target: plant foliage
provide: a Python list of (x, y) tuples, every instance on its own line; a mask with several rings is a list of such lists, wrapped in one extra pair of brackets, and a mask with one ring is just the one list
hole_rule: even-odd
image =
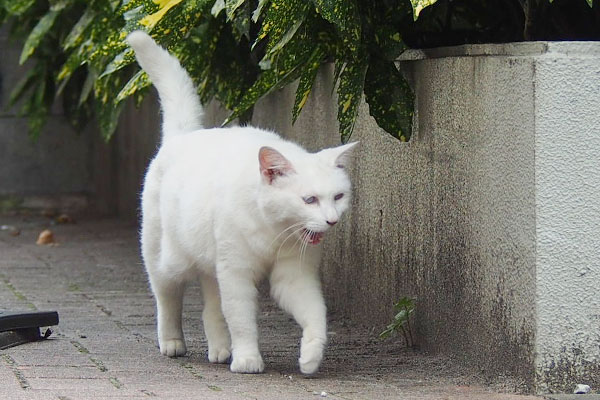
[(383, 339), (390, 337), (392, 334), (401, 332), (405, 340), (407, 347), (412, 347), (416, 344), (414, 342), (412, 329), (410, 321), (415, 309), (415, 299), (404, 297), (394, 304), (395, 315), (392, 323), (388, 325), (384, 331), (380, 333), (379, 337)]
[(579, 21), (569, 25), (554, 23), (538, 24), (567, 14), (551, 10), (564, 8), (575, 9), (574, 3), (592, 4), (592, 0), (580, 0), (566, 6), (567, 0), (462, 0), (234, 0), (0, 0), (0, 23), (9, 24), (11, 34), (24, 42), (20, 60), (30, 68), (11, 95), (10, 104), (20, 103), (20, 112), (28, 117), (31, 136), (38, 135), (54, 102), (59, 98), (68, 118), (77, 128), (94, 116), (107, 141), (114, 132), (124, 100), (131, 97), (139, 104), (151, 83), (135, 64), (133, 52), (123, 42), (128, 33), (138, 28), (147, 31), (162, 45), (178, 57), (197, 85), (202, 101), (218, 100), (232, 112), (226, 122), (238, 118), (245, 121), (257, 100), (275, 90), (298, 80), (292, 116), (295, 121), (309, 97), (319, 66), (327, 60), (335, 63), (339, 127), (342, 141), (347, 141), (351, 136), (361, 100), (364, 95), (371, 114), (380, 126), (399, 140), (405, 141), (410, 139), (414, 97), (410, 87), (394, 62), (406, 48), (465, 43), (485, 39), (489, 41), (534, 39), (563, 34), (555, 28), (576, 25), (578, 30), (591, 25), (592, 38), (598, 34), (596, 15), (578, 11)]

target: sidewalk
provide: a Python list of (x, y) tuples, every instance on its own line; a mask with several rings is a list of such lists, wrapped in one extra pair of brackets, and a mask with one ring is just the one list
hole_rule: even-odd
[(320, 372), (309, 379), (299, 374), (297, 363), (300, 328), (266, 298), (262, 301), (260, 315), (261, 347), (266, 367), (264, 375), (245, 375), (229, 373), (228, 366), (209, 364), (205, 356), (207, 349), (201, 325), (201, 301), (197, 286), (188, 289), (184, 313), (184, 326), (189, 353), (186, 357), (170, 359), (159, 354), (155, 337), (154, 305), (139, 256), (136, 227), (114, 220), (86, 221), (70, 224), (50, 226), (59, 245), (39, 246), (35, 244), (38, 234), (49, 225), (45, 218), (0, 217), (0, 225), (10, 225), (20, 230), (20, 235), (12, 236), (9, 231), (0, 231), (0, 307), (7, 310), (58, 310), (61, 322), (49, 340), (24, 345), (0, 351), (0, 399), (72, 399), (128, 399), (145, 398), (180, 399), (433, 399), (533, 399), (537, 397), (496, 393), (503, 389), (503, 385), (485, 386), (476, 377), (447, 359), (406, 350), (395, 340), (379, 341), (377, 333), (350, 326), (330, 315), (330, 342)]

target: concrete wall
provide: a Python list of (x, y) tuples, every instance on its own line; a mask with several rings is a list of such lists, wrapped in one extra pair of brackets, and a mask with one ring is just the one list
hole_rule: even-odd
[(91, 171), (90, 159), (94, 147), (89, 135), (76, 133), (62, 117), (62, 111), (59, 106), (53, 109), (39, 140), (34, 141), (28, 137), (27, 121), (16, 114), (20, 107), (7, 108), (8, 99), (14, 86), (24, 75), (27, 68), (19, 68), (18, 61), (21, 50), (21, 44), (9, 42), (4, 28), (0, 33), (0, 100), (0, 211), (11, 207), (40, 208), (59, 208), (64, 210), (88, 208), (86, 193), (90, 191)]
[[(354, 323), (372, 326), (379, 333), (393, 318), (392, 304), (403, 296), (416, 296), (418, 341), (425, 350), (454, 354), (467, 363), (479, 365), (489, 376), (508, 372), (531, 385), (535, 326), (535, 251), (534, 152), (532, 86), (532, 67), (523, 62), (508, 68), (509, 60), (497, 59), (490, 64), (469, 58), (445, 58), (408, 62), (404, 66), (414, 82), (417, 101), (414, 135), (409, 143), (401, 143), (383, 132), (368, 114), (368, 107), (363, 103), (353, 138), (361, 142), (352, 172), (355, 187), (353, 208), (326, 243), (323, 273), (330, 309), (343, 315)], [(319, 86), (313, 93), (296, 125), (290, 126), (288, 111), (294, 99), (293, 91), (286, 90), (272, 96), (257, 107), (254, 124), (283, 131), (312, 149), (339, 143), (335, 102), (331, 97), (331, 68), (321, 72)], [(510, 100), (514, 92), (523, 97), (522, 103)]]
[(134, 220), (137, 215), (142, 178), (148, 162), (155, 152), (158, 141), (160, 116), (157, 99), (151, 96), (144, 101), (140, 109), (136, 109), (131, 102), (127, 104), (113, 140), (107, 143), (100, 137), (95, 121), (91, 121), (83, 132), (76, 132), (64, 118), (60, 100), (56, 101), (46, 125), (36, 141), (28, 136), (27, 120), (18, 115), (19, 105), (7, 109), (8, 99), (14, 86), (25, 74), (30, 64), (21, 67), (17, 65), (23, 44), (9, 41), (5, 27), (0, 32), (0, 105), (0, 212), (22, 209), (31, 211), (52, 210), (77, 214), (118, 215)]
[[(362, 141), (352, 172), (355, 189), (354, 208), (326, 244), (323, 272), (330, 309), (359, 324), (368, 324), (380, 330), (392, 319), (392, 303), (405, 295), (417, 297), (417, 338), (424, 349), (452, 354), (496, 379), (509, 374), (536, 391), (571, 390), (574, 382), (586, 382), (596, 387), (600, 384), (600, 293), (597, 289), (600, 275), (600, 184), (599, 175), (600, 117), (594, 110), (600, 102), (600, 44), (570, 44), (525, 43), (512, 45), (466, 46), (408, 53), (401, 64), (416, 92), (416, 113), (413, 139), (407, 144), (397, 142), (376, 126), (363, 103), (353, 139)], [(319, 83), (295, 126), (291, 126), (289, 113), (294, 97), (293, 90), (283, 90), (262, 101), (256, 109), (253, 124), (281, 131), (312, 149), (337, 143), (336, 106), (331, 94), (331, 66), (320, 72)]]
[(536, 220), (537, 277), (536, 282), (537, 328), (536, 351), (539, 355), (537, 367), (542, 389), (558, 386), (570, 387), (574, 381), (568, 377), (580, 375), (593, 382), (596, 389), (600, 387), (600, 115), (597, 108), (600, 103), (600, 43), (581, 43), (570, 46), (558, 43), (550, 46), (547, 55), (536, 60), (536, 127), (535, 131), (536, 177)]

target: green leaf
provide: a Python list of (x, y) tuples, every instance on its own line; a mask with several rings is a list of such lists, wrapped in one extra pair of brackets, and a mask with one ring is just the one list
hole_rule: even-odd
[(30, 69), (25, 75), (16, 85), (11, 92), (8, 102), (8, 106), (13, 106), (24, 94), (27, 91), (39, 80), (40, 76), (40, 69), (37, 65)]
[(20, 58), (19, 63), (22, 65), (34, 52), (44, 37), (52, 27), (56, 19), (60, 13), (60, 10), (51, 10), (43, 16), (31, 32), (24, 44), (22, 52)]
[(366, 100), (369, 105), (370, 114), (374, 117), (379, 126), (398, 139), (403, 142), (409, 140), (411, 135), (414, 100), (414, 95), (410, 87), (402, 75), (396, 67), (393, 61), (388, 61), (379, 60), (370, 64), (366, 75), (364, 91)]
[(308, 61), (300, 78), (292, 113), (292, 123), (296, 123), (295, 122), (305, 104), (311, 91), (315, 78), (325, 56), (323, 49), (319, 45), (313, 52)]
[(289, 42), (306, 18), (309, 8), (309, 3), (302, 0), (273, 0), (270, 4), (256, 40), (254, 46), (268, 35), (269, 39), (266, 50), (267, 54), (266, 59), (271, 59), (274, 52), (278, 51)]
[(84, 61), (83, 57), (77, 52), (73, 52), (65, 62), (61, 68), (56, 78), (56, 82), (60, 84), (58, 91), (59, 93), (67, 82), (75, 70), (81, 66)]
[[(380, 333), (379, 338), (386, 338), (390, 336), (394, 333), (400, 331), (404, 334), (408, 344), (412, 339), (412, 334), (410, 334), (410, 316), (414, 313), (415, 307), (415, 299), (404, 297), (394, 304), (394, 309), (396, 312), (392, 323), (387, 326), (385, 330)], [(407, 331), (409, 335), (406, 335)]]
[(117, 127), (119, 118), (125, 103), (121, 102), (115, 106), (115, 105), (98, 104), (96, 110), (100, 132), (105, 141), (108, 142), (112, 137)]
[(220, 13), (221, 11), (225, 10), (226, 6), (225, 0), (216, 0), (214, 3), (212, 9), (211, 7), (211, 12), (212, 16), (217, 17)]
[(127, 97), (131, 96), (140, 90), (144, 88), (149, 87), (151, 83), (147, 74), (142, 70), (140, 70), (133, 76), (121, 90), (116, 97), (115, 102), (119, 103), (126, 99)]
[(157, 11), (151, 14), (146, 15), (138, 22), (143, 26), (149, 31), (151, 31), (165, 15), (170, 9), (178, 5), (183, 0), (158, 0), (159, 7)]
[(413, 10), (413, 14), (415, 22), (418, 19), (419, 15), (423, 9), (427, 7), (432, 5), (438, 1), (436, 0), (410, 0)]
[(401, 36), (396, 27), (385, 24), (381, 24), (374, 37), (378, 55), (388, 61), (395, 61), (407, 47), (403, 41)]
[(92, 93), (93, 86), (99, 75), (96, 70), (92, 68), (88, 68), (87, 75), (82, 87), (79, 98), (78, 104), (80, 105), (84, 104), (87, 100), (91, 91)]
[(105, 71), (99, 76), (102, 78), (114, 72), (119, 70), (128, 65), (129, 65), (135, 61), (135, 54), (132, 48), (127, 48), (120, 53), (107, 65)]
[(242, 36), (245, 36), (248, 40), (250, 37), (250, 23), (252, 10), (251, 9), (249, 1), (241, 0), (226, 0), (227, 19), (231, 22), (234, 33), (238, 42), (240, 41)]
[(33, 93), (26, 101), (21, 111), (22, 114), (27, 115), (28, 119), (29, 136), (34, 140), (38, 138), (41, 131), (46, 122), (50, 107), (50, 103), (48, 100), (48, 89), (45, 77), (43, 79), (39, 79)]
[(351, 0), (313, 0), (313, 3), (318, 13), (322, 15), (324, 19), (334, 24), (340, 33), (343, 42), (352, 53), (357, 52), (360, 46), (361, 34), (361, 21), (356, 2)]
[(338, 118), (342, 144), (345, 143), (350, 139), (354, 126), (358, 111), (358, 109), (362, 96), (366, 72), (369, 60), (363, 59), (346, 64), (340, 76), (340, 81), (337, 92), (338, 94)]
[(270, 93), (270, 92), (296, 80), (303, 72), (303, 67), (309, 60), (315, 46), (308, 46), (311, 42), (306, 39), (310, 37), (310, 33), (305, 30), (291, 40), (286, 47), (286, 52), (281, 52), (271, 68), (263, 72), (252, 86), (246, 92), (240, 101), (234, 108), (232, 113), (223, 124), (224, 126), (252, 107), (258, 99)]
[(80, 44), (83, 40), (85, 31), (94, 20), (97, 15), (94, 9), (90, 8), (87, 8), (78, 21), (73, 27), (68, 35), (63, 42), (62, 46), (63, 50), (67, 50)]
[(338, 59), (335, 64), (334, 74), (333, 81), (332, 89), (331, 93), (333, 94), (335, 90), (338, 86), (337, 86), (339, 79), (340, 75), (344, 68), (346, 63), (342, 60)]
[(114, 97), (115, 95), (123, 85), (123, 82), (126, 77), (125, 71), (122, 70), (114, 74), (97, 80), (94, 83), (95, 107), (101, 134), (106, 141), (110, 140), (117, 126), (118, 120), (124, 104), (124, 102), (116, 103)]
[(254, 11), (252, 15), (252, 18), (253, 22), (257, 23), (261, 15), (265, 5), (269, 0), (259, 0), (257, 8)]
[(234, 19), (234, 16), (237, 10), (246, 0), (225, 0), (225, 4), (226, 12), (227, 17), (230, 21)]
[(7, 12), (13, 15), (22, 15), (32, 7), (36, 2), (36, 0), (11, 0), (3, 2), (3, 6)]

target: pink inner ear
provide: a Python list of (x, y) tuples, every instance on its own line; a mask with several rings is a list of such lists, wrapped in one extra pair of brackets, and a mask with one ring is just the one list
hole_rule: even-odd
[(264, 146), (259, 151), (259, 157), (260, 171), (262, 176), (267, 179), (268, 183), (272, 183), (276, 178), (294, 172), (294, 170), (290, 162), (280, 153), (276, 150), (270, 147)]

